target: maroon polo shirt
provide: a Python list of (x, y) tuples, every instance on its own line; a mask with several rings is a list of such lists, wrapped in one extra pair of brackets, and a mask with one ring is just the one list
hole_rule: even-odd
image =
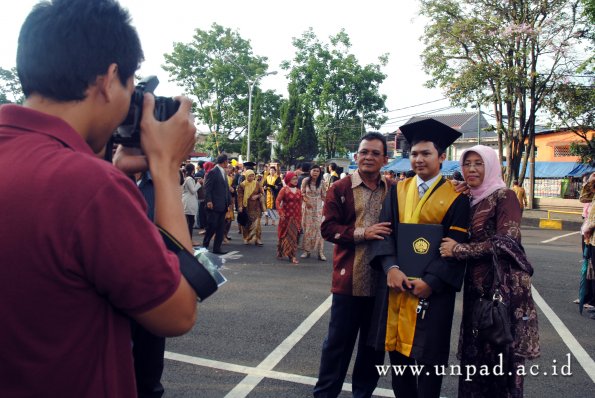
[(136, 397), (131, 350), (129, 314), (138, 314), (154, 308), (172, 296), (180, 281), (179, 265), (176, 256), (167, 251), (161, 238), (146, 216), (144, 200), (133, 182), (109, 163), (95, 157), (83, 139), (63, 120), (21, 106), (5, 105), (0, 108), (0, 265), (0, 362), (1, 396), (91, 397)]

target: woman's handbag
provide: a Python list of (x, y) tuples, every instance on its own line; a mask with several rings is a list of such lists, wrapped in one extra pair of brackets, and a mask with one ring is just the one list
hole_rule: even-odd
[(237, 223), (242, 226), (245, 227), (249, 225), (250, 223), (250, 218), (245, 208), (240, 212), (238, 213), (237, 218)]
[(473, 319), (472, 326), (473, 335), (478, 338), (493, 345), (502, 346), (512, 343), (513, 339), (511, 331), (511, 326), (510, 317), (507, 304), (503, 301), (503, 297), (500, 290), (501, 277), (498, 265), (498, 258), (494, 251), (492, 260), (494, 276), (492, 288), (475, 302), (472, 315)]

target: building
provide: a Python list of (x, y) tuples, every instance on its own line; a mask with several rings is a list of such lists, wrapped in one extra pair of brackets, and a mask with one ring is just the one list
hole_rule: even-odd
[[(498, 141), (496, 131), (487, 121), (482, 114), (475, 112), (463, 112), (448, 114), (415, 116), (409, 119), (405, 124), (413, 123), (422, 120), (432, 118), (461, 132), (462, 136), (452, 145), (447, 154), (447, 160), (458, 160), (462, 151), (479, 143), (492, 147), (497, 150)], [(409, 146), (401, 132), (398, 130), (387, 135), (387, 140), (394, 135), (395, 157), (399, 156), (404, 157), (408, 157)]]
[[(579, 157), (570, 155), (570, 147), (572, 143), (579, 143), (583, 141), (581, 137), (569, 130), (554, 130), (548, 127), (536, 126), (535, 137), (536, 152), (535, 165), (535, 184), (534, 193), (536, 197), (545, 198), (576, 198), (581, 186), (580, 176), (595, 170), (595, 168), (579, 163)], [(482, 114), (474, 112), (464, 112), (441, 115), (425, 115), (412, 117), (405, 124), (416, 122), (428, 118), (432, 118), (453, 128), (460, 131), (462, 135), (449, 149), (447, 153), (447, 161), (454, 161), (453, 169), (464, 150), (480, 143), (498, 151), (498, 141), (496, 131), (485, 119)], [(389, 138), (394, 135), (395, 151), (395, 157), (408, 157), (409, 146), (401, 132), (398, 130), (386, 136)], [(528, 191), (529, 177), (528, 169), (524, 183), (525, 187)], [(595, 131), (589, 131), (587, 137), (592, 138)], [(394, 163), (391, 167), (401, 166), (406, 167), (398, 163)], [(506, 158), (506, 146), (503, 154)]]
[[(579, 157), (570, 154), (570, 147), (572, 143), (580, 143), (585, 141), (572, 131), (566, 130), (550, 130), (536, 131), (535, 139), (536, 151), (536, 162), (579, 162)], [(587, 131), (587, 136), (590, 140), (595, 133), (595, 131)]]

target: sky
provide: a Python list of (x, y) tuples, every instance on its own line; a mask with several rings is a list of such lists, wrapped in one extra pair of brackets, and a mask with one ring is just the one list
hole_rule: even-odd
[[(169, 76), (161, 67), (164, 62), (163, 54), (171, 52), (174, 42), (190, 43), (195, 29), (209, 30), (214, 22), (236, 31), (245, 39), (249, 40), (256, 55), (268, 57), (269, 69), (280, 73), (261, 79), (260, 87), (265, 90), (270, 89), (287, 98), (287, 82), (284, 71), (278, 67), (282, 61), (292, 59), (295, 51), (291, 38), (300, 37), (310, 26), (321, 41), (328, 42), (328, 37), (337, 33), (343, 28), (350, 37), (352, 44), (351, 52), (355, 55), (361, 64), (378, 63), (378, 56), (389, 52), (389, 64), (381, 70), (388, 76), (380, 89), (381, 94), (386, 94), (389, 122), (381, 128), (381, 132), (391, 132), (404, 123), (410, 115), (427, 112), (450, 106), (441, 91), (423, 87), (428, 78), (423, 71), (420, 56), (423, 45), (419, 39), (423, 33), (424, 21), (418, 14), (418, 0), (368, 0), (364, 2), (349, 0), (303, 0), (296, 2), (268, 0), (218, 0), (214, 1), (190, 0), (120, 0), (120, 4), (130, 11), (133, 25), (137, 28), (145, 55), (145, 60), (138, 74), (142, 76), (157, 75), (161, 83), (155, 91), (156, 95), (171, 96), (181, 94), (183, 90), (172, 83), (168, 83)], [(0, 18), (0, 66), (7, 69), (15, 66), (17, 40), (21, 24), (37, 0), (0, 0), (2, 11)], [(457, 112), (461, 109), (453, 108), (438, 113)], [(429, 102), (423, 106), (414, 106)]]

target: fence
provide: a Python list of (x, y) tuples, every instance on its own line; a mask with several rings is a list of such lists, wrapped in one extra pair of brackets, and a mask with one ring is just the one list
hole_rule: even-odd
[[(544, 179), (535, 179), (535, 183), (534, 196), (544, 198), (555, 198), (578, 199), (582, 185), (582, 180), (570, 177), (568, 178)], [(527, 177), (524, 181), (523, 186), (528, 193), (530, 181)]]

